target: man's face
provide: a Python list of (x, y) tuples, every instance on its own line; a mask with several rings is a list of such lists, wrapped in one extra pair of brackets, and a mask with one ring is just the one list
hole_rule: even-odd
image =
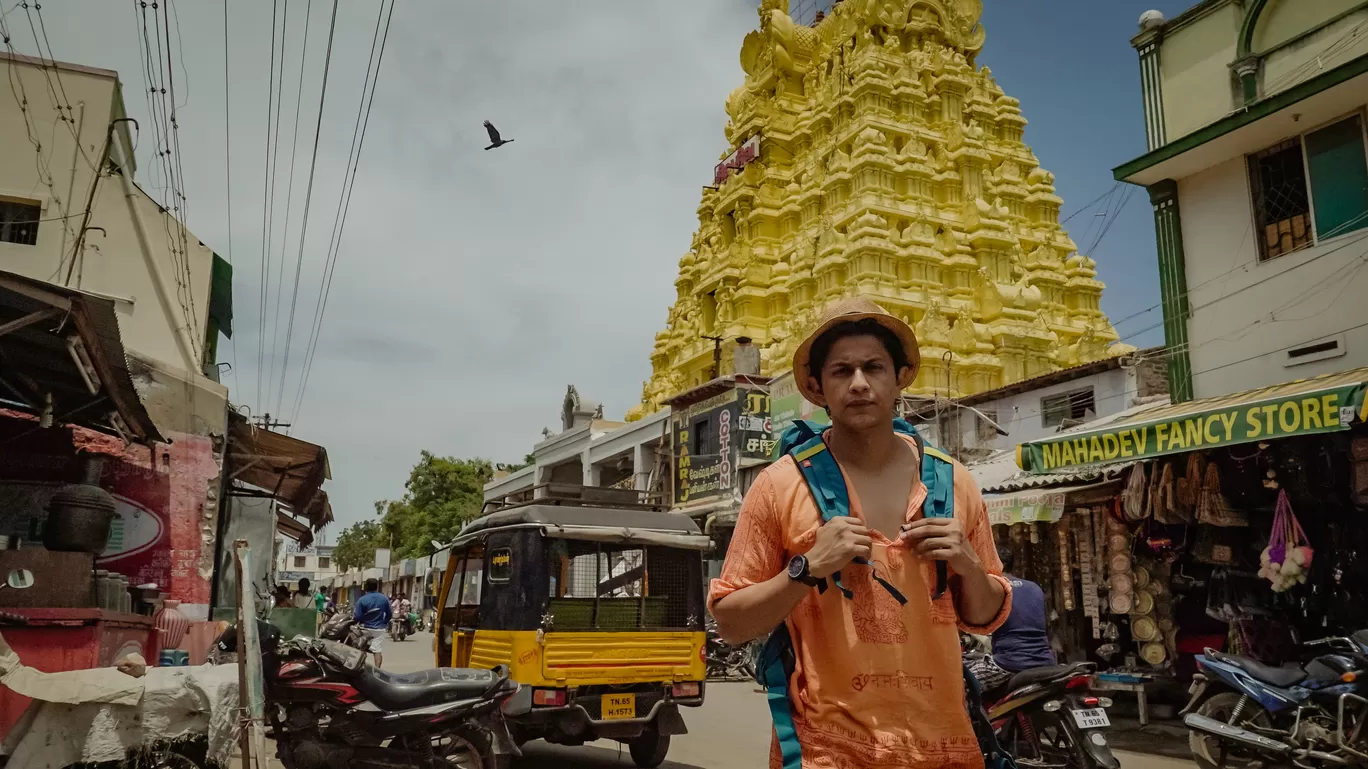
[(891, 422), (898, 391), (899, 372), (895, 370), (892, 358), (880, 340), (873, 336), (860, 335), (841, 338), (833, 345), (821, 371), (821, 380), (810, 380), (811, 386), (821, 394), (823, 402), (818, 404), (827, 408), (833, 423), (849, 429), (862, 430)]

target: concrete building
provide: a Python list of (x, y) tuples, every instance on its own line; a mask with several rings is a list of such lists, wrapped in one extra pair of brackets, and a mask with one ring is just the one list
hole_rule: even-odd
[(1368, 100), (1368, 6), (1358, 0), (1204, 0), (1171, 20), (1154, 10), (1143, 15), (1133, 44), (1139, 55), (1147, 141), (1146, 152), (1114, 170), (1115, 179), (1147, 187), (1154, 207), (1170, 382), (1175, 402), (1220, 395), (1368, 365), (1368, 270), (1364, 269), (1368, 220), (1368, 164), (1365, 160), (1365, 104)]
[[(186, 376), (214, 370), (218, 332), (231, 333), (231, 268), (138, 185), (133, 150), (133, 123), (126, 118), (118, 74), (112, 71), (0, 53), (0, 60), (17, 87), (0, 91), (0, 259), (9, 271), (101, 295), (116, 302), (124, 345), (142, 358), (201, 387), (225, 395), (223, 388), (210, 388)], [(56, 88), (71, 109), (54, 105), (49, 89)], [(226, 295), (213, 292), (216, 281), (227, 285)], [(138, 129), (150, 137), (151, 126)]]
[(1047, 437), (1083, 423), (1110, 416), (1133, 407), (1168, 397), (1167, 367), (1163, 348), (1154, 348), (1121, 358), (1111, 358), (1051, 373), (953, 401), (944, 401), (929, 414), (920, 410), (924, 433), (931, 442), (967, 463), (1013, 448), (1020, 443)]
[[(118, 75), (112, 71), (0, 53), (10, 87), (0, 89), (0, 263), (6, 271), (113, 300), (133, 385), (166, 442), (151, 449), (129, 445), (122, 461), (108, 467), (102, 485), (130, 502), (119, 509), (118, 532), (98, 563), (140, 582), (155, 582), (194, 619), (206, 619), (212, 590), (209, 578), (215, 570), (227, 416), (227, 389), (218, 383), (215, 353), (219, 333), (232, 334), (231, 268), (138, 186), (133, 151), (134, 124), (126, 116)], [(155, 141), (153, 126), (141, 126), (142, 141)]]
[(280, 536), (277, 541), (277, 554), (275, 568), (276, 582), (287, 584), (293, 588), (300, 578), (308, 578), (314, 586), (328, 584), (339, 573), (332, 559), (334, 545), (317, 545), (307, 548), (298, 548), (292, 540)]
[(579, 487), (605, 487), (646, 492), (663, 480), (664, 458), (668, 456), (669, 409), (663, 410), (631, 424), (602, 419), (602, 409), (595, 403), (582, 398), (571, 385), (562, 403), (562, 430), (558, 433), (544, 432), (545, 439), (533, 447), (533, 463), (512, 472), (498, 471), (485, 488), (485, 500), (503, 499), (514, 500), (549, 494), (556, 485), (567, 491)]

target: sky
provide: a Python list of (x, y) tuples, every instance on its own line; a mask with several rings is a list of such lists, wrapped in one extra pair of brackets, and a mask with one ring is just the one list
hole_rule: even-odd
[[(373, 515), (375, 500), (398, 497), (420, 452), (518, 462), (549, 427), (558, 431), (560, 403), (568, 384), (618, 417), (639, 400), (652, 343), (673, 298), (678, 259), (689, 246), (701, 190), (724, 147), (724, 98), (744, 80), (738, 61), (741, 40), (757, 23), (754, 0), (606, 0), (560, 4), (541, 0), (404, 0), (394, 12), (302, 407), (294, 409), (359, 108), (379, 5), (351, 0), (339, 3), (311, 197), (306, 193), (332, 5), (325, 0), (289, 0), (287, 26), (272, 49), (272, 2), (230, 2), (225, 36), (223, 2), (172, 1), (170, 37), (189, 229), (235, 266), (235, 339), (219, 344), (231, 401), (290, 423), (290, 434), (327, 446), (333, 473), (326, 487), (341, 526)], [(1098, 262), (1106, 310), (1128, 343), (1162, 344), (1152, 216), (1144, 190), (1116, 185), (1109, 169), (1144, 153), (1144, 135), (1137, 58), (1129, 43), (1142, 12), (1155, 6), (1171, 18), (1190, 3), (1162, 0), (986, 0), (986, 45), (980, 58), (1030, 121), (1025, 137), (1056, 182), (1073, 239)], [(53, 57), (119, 71), (130, 116), (151, 127), (141, 47), (143, 10), (131, 0), (48, 0), (41, 10)], [(163, 200), (165, 181), (153, 172), (151, 131), (138, 139), (139, 183)], [(513, 144), (487, 152), (484, 119), (492, 120)], [(16, 49), (38, 52), (25, 24), (16, 24)], [(268, 97), (280, 93), (280, 125), (268, 127)], [(277, 147), (274, 193), (268, 193), (267, 149)], [(293, 332), (287, 330), (297, 268), (300, 275)], [(260, 311), (262, 274), (269, 276), (265, 315)], [(272, 51), (283, 67), (272, 81)]]

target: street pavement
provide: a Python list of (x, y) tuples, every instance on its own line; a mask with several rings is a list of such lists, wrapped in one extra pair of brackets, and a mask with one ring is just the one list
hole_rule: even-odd
[[(754, 685), (743, 683), (708, 684), (705, 706), (697, 709), (685, 709), (683, 715), (691, 733), (674, 739), (664, 769), (764, 769), (767, 765), (771, 730), (765, 698)], [(630, 767), (632, 762), (624, 747), (615, 742), (603, 741), (573, 748), (550, 745), (539, 741), (524, 746), (524, 757), (517, 765), (517, 769), (590, 769)], [(385, 668), (397, 672), (411, 672), (433, 666), (432, 635), (421, 633), (401, 643), (386, 641)], [(1128, 753), (1118, 753), (1123, 769), (1191, 769), (1192, 762)]]

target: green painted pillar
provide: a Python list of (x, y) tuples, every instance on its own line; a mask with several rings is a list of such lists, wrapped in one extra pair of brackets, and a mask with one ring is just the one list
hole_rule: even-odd
[(1170, 396), (1173, 402), (1185, 402), (1193, 399), (1192, 371), (1190, 362), (1188, 324), (1190, 314), (1177, 183), (1167, 178), (1148, 187), (1154, 212), (1163, 316), (1168, 367)]

